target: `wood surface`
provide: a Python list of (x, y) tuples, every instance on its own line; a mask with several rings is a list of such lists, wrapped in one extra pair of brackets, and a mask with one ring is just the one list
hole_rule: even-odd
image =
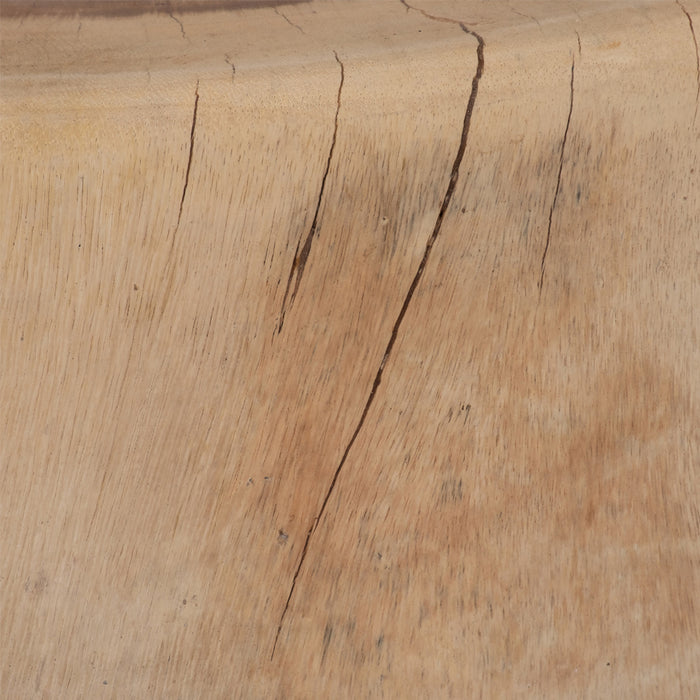
[(698, 2), (432, 1), (108, 3), (3, 0), (0, 140), (0, 695), (4, 698), (515, 698), (692, 698), (700, 695), (700, 78)]

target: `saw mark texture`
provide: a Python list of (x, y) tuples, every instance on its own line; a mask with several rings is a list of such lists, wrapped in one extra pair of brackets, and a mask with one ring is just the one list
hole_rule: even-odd
[[(318, 227), (319, 213), (325, 190), (326, 183), (337, 140), (338, 121), (341, 104), (341, 98), (344, 81), (344, 65), (334, 50), (335, 59), (340, 68), (340, 80), (337, 95), (337, 101), (332, 138), (318, 196), (313, 220), (300, 252), (301, 239), (298, 241), (288, 279), (282, 304), (277, 332), (281, 333), (287, 310), (293, 303), (297, 295), (304, 271)], [(294, 287), (290, 297), (290, 290), (294, 279)]]
[(561, 179), (563, 167), (564, 154), (568, 136), (573, 108), (574, 98), (575, 58), (572, 58), (570, 89), (570, 102), (568, 114), (560, 151), (560, 155), (556, 186), (549, 214), (546, 241), (541, 261), (541, 272), (538, 286), (540, 294), (542, 290), (545, 272), (546, 258), (550, 244), (551, 236), (553, 214), (555, 209), (561, 185)]
[(408, 9), (418, 11), (428, 19), (458, 25), (463, 32), (477, 39), (477, 67), (472, 80), (471, 89), (463, 121), (460, 141), (450, 174), (449, 182), (445, 193), (432, 231), (427, 241), (423, 256), (410, 285), (394, 324), (380, 364), (375, 376), (370, 392), (355, 428), (347, 444), (315, 518), (307, 532), (304, 544), (279, 621), (272, 648), (271, 659), (273, 659), (284, 623), (296, 586), (297, 581), (308, 553), (311, 540), (321, 520), (349, 454), (363, 426), (382, 380), (384, 369), (393, 349), (402, 323), (423, 274), (435, 242), (439, 235), (443, 221), (452, 199), (459, 176), (461, 163), (465, 152), (480, 81), (484, 71), (484, 55), (485, 43), (482, 37), (463, 23), (456, 20), (430, 15), (422, 10), (409, 6), (405, 1), (400, 0)]

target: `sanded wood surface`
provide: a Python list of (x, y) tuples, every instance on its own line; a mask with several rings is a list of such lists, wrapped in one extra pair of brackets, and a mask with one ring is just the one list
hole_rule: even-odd
[(696, 37), (700, 8), (697, 0), (638, 2), (319, 1), (294, 3), (34, 3), (5, 0), (2, 5), (0, 213), (0, 696), (7, 698), (628, 697), (700, 697), (700, 67)]

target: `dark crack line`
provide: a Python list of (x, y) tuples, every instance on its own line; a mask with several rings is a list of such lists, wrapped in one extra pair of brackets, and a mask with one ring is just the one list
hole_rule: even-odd
[(545, 270), (546, 258), (550, 243), (553, 214), (555, 209), (561, 185), (561, 179), (563, 168), (564, 154), (568, 136), (573, 108), (574, 94), (575, 58), (572, 56), (570, 91), (570, 102), (568, 115), (560, 152), (560, 159), (557, 178), (556, 187), (549, 214), (546, 242), (541, 262), (541, 273), (538, 288), (541, 295)]
[(174, 252), (182, 216), (184, 203), (187, 192), (193, 156), (193, 152), (199, 96), (199, 78), (195, 86), (195, 96), (192, 121), (190, 133), (190, 141), (187, 165), (185, 175), (176, 224), (171, 239), (170, 250), (166, 266), (165, 281), (163, 285), (162, 305), (160, 311), (161, 315), (162, 314), (170, 297), (170, 292), (174, 279), (176, 266), (175, 261)]
[(275, 13), (285, 20), (288, 24), (296, 29), (303, 34), (305, 33), (302, 27), (293, 22), (283, 13), (275, 6), (273, 9)]
[(698, 111), (698, 106), (700, 102), (700, 55), (692, 18), (690, 14), (683, 4), (678, 0), (676, 0), (676, 3), (684, 13), (688, 21), (693, 40), (695, 50), (696, 66), (696, 102), (693, 120), (693, 123), (695, 123)]
[(577, 35), (578, 51), (580, 57), (582, 54), (582, 50), (581, 39), (578, 31), (575, 31), (576, 37)]
[(509, 8), (513, 13), (531, 21), (537, 24), (538, 28), (542, 33), (542, 27), (538, 19), (533, 16), (519, 11), (509, 5)]
[(225, 54), (225, 62), (231, 67), (232, 73), (232, 83), (236, 82), (235, 81), (236, 70), (235, 65), (232, 60), (230, 55), (229, 54)]
[[(334, 50), (335, 59), (340, 67), (340, 80), (337, 95), (337, 101), (332, 139), (322, 179), (312, 223), (300, 252), (301, 237), (298, 241), (288, 279), (282, 304), (277, 332), (281, 333), (287, 310), (287, 306), (291, 307), (297, 295), (305, 267), (308, 260), (314, 238), (318, 228), (318, 218), (333, 155), (337, 139), (338, 121), (341, 104), (341, 98), (344, 81), (344, 65)], [(293, 279), (295, 279), (294, 289), (289, 296)]]
[(169, 17), (178, 23), (183, 39), (187, 39), (186, 35), (182, 21), (177, 18), (172, 12), (169, 12)]
[(194, 140), (197, 117), (199, 94), (198, 90), (199, 86), (199, 80), (197, 80), (195, 91), (195, 97), (190, 135), (190, 142), (188, 159), (184, 182), (175, 231), (177, 233), (179, 227), (188, 186), (191, 167), (193, 154)]
[(276, 648), (295, 589), (298, 577), (306, 559), (311, 539), (318, 527), (348, 456), (363, 426), (382, 380), (383, 372), (398, 336), (399, 330), (424, 271), (434, 244), (440, 232), (444, 218), (452, 199), (458, 179), (462, 160), (466, 149), (473, 111), (477, 96), (479, 85), (484, 69), (484, 53), (485, 43), (482, 37), (462, 23), (457, 21), (433, 16), (409, 6), (401, 0), (406, 7), (420, 12), (429, 19), (457, 24), (466, 34), (473, 36), (477, 41), (477, 67), (472, 82), (470, 94), (464, 118), (459, 146), (453, 164), (448, 185), (432, 232), (426, 243), (424, 254), (412, 281), (395, 322), (381, 362), (375, 376), (372, 387), (356, 426), (339, 462), (316, 517), (308, 530), (300, 558), (293, 577), (287, 599), (279, 621), (272, 648), (271, 661), (274, 657)]
[[(465, 32), (482, 41), (481, 37), (474, 31), (458, 20), (440, 16), (433, 15), (422, 9), (413, 6), (406, 2), (406, 0), (399, 0), (401, 4), (406, 7), (407, 13), (411, 10), (418, 12), (428, 19), (439, 22), (453, 24), (459, 26)], [(477, 26), (482, 23), (470, 22), (470, 26)], [(489, 22), (484, 22), (488, 24)]]

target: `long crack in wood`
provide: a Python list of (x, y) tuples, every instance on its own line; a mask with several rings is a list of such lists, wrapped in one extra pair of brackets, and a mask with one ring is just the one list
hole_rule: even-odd
[(231, 76), (232, 84), (235, 82), (236, 68), (230, 55), (229, 53), (225, 54), (225, 61), (231, 68), (232, 74)]
[[(304, 271), (318, 227), (319, 219), (319, 214), (332, 159), (334, 153), (337, 137), (339, 113), (341, 106), (341, 99), (345, 76), (344, 65), (334, 50), (335, 59), (340, 68), (340, 80), (337, 95), (337, 100), (332, 138), (318, 196), (314, 216), (310, 228), (302, 247), (300, 238), (297, 244), (283, 299), (277, 333), (282, 331), (286, 313), (293, 303), (297, 295)], [(294, 287), (290, 296), (293, 279)]]
[(198, 90), (199, 86), (199, 80), (197, 80), (195, 91), (195, 96), (192, 120), (191, 125), (189, 151), (184, 183), (180, 202), (176, 227), (175, 232), (179, 229), (183, 208), (188, 186), (191, 167), (193, 154), (194, 141), (197, 117), (199, 94)]
[(363, 426), (382, 380), (383, 372), (397, 339), (400, 327), (423, 274), (431, 252), (442, 226), (443, 221), (453, 196), (459, 176), (460, 168), (467, 145), (472, 116), (480, 82), (484, 71), (484, 55), (485, 43), (482, 37), (463, 23), (456, 20), (431, 15), (420, 9), (408, 5), (404, 0), (399, 0), (410, 10), (418, 11), (428, 19), (458, 25), (463, 32), (477, 39), (477, 64), (464, 117), (459, 145), (450, 174), (449, 182), (438, 213), (433, 230), (426, 243), (424, 254), (410, 285), (398, 315), (393, 325), (391, 334), (360, 417), (343, 453), (314, 521), (307, 532), (304, 544), (278, 624), (271, 653), (271, 661), (274, 657), (277, 645), (296, 586), (299, 575), (308, 553), (310, 542), (321, 520), (349, 454)]
[(574, 101), (575, 57), (572, 57), (570, 88), (570, 104), (565, 128), (560, 151), (560, 155), (556, 186), (549, 214), (546, 242), (541, 261), (541, 272), (538, 287), (540, 294), (542, 290), (545, 271), (546, 258), (550, 244), (553, 215), (556, 205), (561, 185), (561, 179), (563, 168), (564, 156), (572, 114)]
[(179, 25), (181, 33), (183, 39), (187, 39), (186, 35), (182, 21), (175, 16), (171, 10), (168, 14), (171, 19), (172, 19)]
[(509, 9), (515, 14), (521, 17), (528, 19), (536, 24), (541, 32), (543, 31), (541, 24), (537, 18), (532, 15), (520, 12), (510, 5), (509, 4)]
[(698, 48), (698, 44), (691, 15), (682, 3), (678, 0), (676, 0), (676, 3), (685, 15), (688, 21), (695, 49), (696, 69), (696, 95), (695, 108), (693, 122), (694, 124), (697, 117), (698, 109), (700, 102), (700, 53)]
[(282, 12), (275, 6), (273, 9), (275, 13), (287, 22), (291, 26), (298, 30), (300, 33), (305, 34), (303, 28), (297, 24), (293, 22)]

